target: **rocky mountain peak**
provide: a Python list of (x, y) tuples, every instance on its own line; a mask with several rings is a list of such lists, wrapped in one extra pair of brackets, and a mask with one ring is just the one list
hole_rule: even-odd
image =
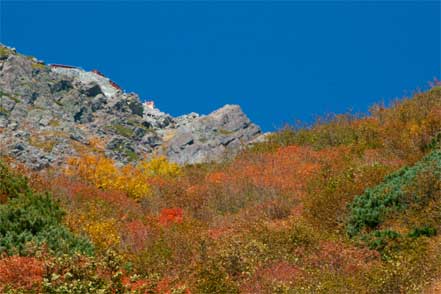
[(57, 64), (48, 66), (35, 58), (17, 53), (14, 49), (0, 44), (0, 153), (4, 156), (10, 156), (35, 169), (41, 169), (51, 165), (62, 165), (66, 158), (89, 152), (102, 153), (121, 163), (134, 162), (151, 155), (166, 155), (171, 161), (183, 164), (190, 164), (218, 160), (229, 154), (233, 154), (250, 142), (261, 136), (260, 128), (251, 122), (238, 105), (227, 105), (207, 115), (200, 115), (195, 113), (174, 117), (153, 107), (153, 104), (143, 104), (137, 94), (124, 92), (116, 83), (97, 70), (86, 71), (81, 68)]

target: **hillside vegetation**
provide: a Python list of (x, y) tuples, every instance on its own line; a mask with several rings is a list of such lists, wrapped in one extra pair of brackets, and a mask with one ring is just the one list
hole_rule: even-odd
[(37, 173), (29, 171), (5, 157), (0, 169), (0, 292), (5, 293), (336, 293), (436, 293), (435, 287), (441, 282), (441, 87), (435, 86), (428, 91), (397, 101), (388, 107), (374, 105), (367, 116), (335, 115), (319, 120), (310, 127), (288, 127), (270, 136), (267, 142), (256, 144), (233, 159), (218, 163), (183, 166), (170, 163), (162, 157), (142, 161), (135, 165), (118, 166), (112, 159), (85, 153), (81, 156), (70, 159), (65, 170), (48, 170)]

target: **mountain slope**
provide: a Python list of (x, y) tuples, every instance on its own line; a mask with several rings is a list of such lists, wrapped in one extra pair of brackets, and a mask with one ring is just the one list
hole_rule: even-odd
[[(437, 293), (441, 274), (441, 188), (441, 89), (438, 85), (425, 92), (418, 92), (412, 98), (398, 100), (389, 107), (373, 106), (368, 116), (338, 115), (307, 128), (291, 128), (273, 134), (265, 141), (243, 151), (232, 160), (218, 164), (180, 166), (159, 158), (133, 165), (120, 166), (102, 154), (73, 158), (61, 173), (31, 171), (8, 162), (0, 170), (0, 207), (6, 217), (0, 235), (8, 236), (0, 246), (0, 293), (19, 293), (163, 293), (324, 293)], [(206, 143), (196, 132), (201, 131), (211, 140), (209, 130), (218, 129), (225, 137), (236, 130), (235, 123), (218, 112), (202, 119), (193, 114), (176, 119), (154, 110), (147, 110), (141, 120), (155, 125), (165, 142), (160, 146), (182, 146), (181, 152), (195, 153), (193, 145)], [(207, 129), (193, 125), (200, 119)], [(227, 106), (227, 113), (232, 114), (235, 107)], [(119, 132), (127, 135), (127, 129), (119, 128)], [(91, 140), (91, 148), (101, 147)], [(174, 122), (176, 128), (166, 128)]]

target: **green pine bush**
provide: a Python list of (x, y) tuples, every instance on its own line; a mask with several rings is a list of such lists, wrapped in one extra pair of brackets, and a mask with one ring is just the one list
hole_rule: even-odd
[(59, 205), (52, 199), (51, 195), (33, 192), (29, 187), (25, 177), (11, 173), (7, 167), (0, 163), (0, 192), (7, 195), (7, 200), (5, 204), (0, 204), (0, 253), (6, 252), (8, 255), (17, 254), (25, 255), (28, 245), (32, 244), (40, 246), (44, 244), (56, 254), (80, 252), (88, 254), (92, 254), (93, 248), (89, 241), (83, 238), (76, 236), (69, 231), (62, 223), (64, 212)]
[(26, 179), (24, 176), (13, 173), (7, 166), (0, 161), (0, 196), (4, 195), (8, 198), (15, 198), (21, 196), (19, 195), (27, 194), (31, 193), (31, 189), (29, 187)]
[[(433, 172), (441, 177), (441, 150), (435, 150), (413, 166), (403, 168), (398, 171), (393, 173), (385, 178), (384, 182), (374, 188), (368, 189), (361, 195), (355, 198), (350, 207), (349, 219), (347, 227), (347, 233), (352, 237), (358, 234), (364, 229), (371, 230), (377, 228), (385, 219), (389, 212), (404, 210), (409, 205), (406, 200), (406, 187), (413, 185), (418, 175), (430, 168), (433, 168)], [(425, 196), (423, 195), (415, 195), (415, 201)]]

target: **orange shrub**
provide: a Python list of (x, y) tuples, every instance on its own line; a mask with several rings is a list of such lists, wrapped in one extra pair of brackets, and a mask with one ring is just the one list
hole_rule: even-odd
[(262, 188), (268, 188), (275, 189), (287, 195), (294, 196), (301, 196), (305, 189), (308, 178), (320, 170), (323, 162), (330, 162), (340, 160), (348, 150), (344, 148), (335, 148), (319, 151), (315, 151), (308, 147), (294, 146), (288, 146), (277, 149), (277, 151), (272, 153), (256, 154), (245, 154), (237, 159), (223, 171), (216, 171), (207, 175), (206, 180), (208, 184), (234, 187), (233, 191), (243, 191), (243, 187), (247, 185), (251, 185)]

